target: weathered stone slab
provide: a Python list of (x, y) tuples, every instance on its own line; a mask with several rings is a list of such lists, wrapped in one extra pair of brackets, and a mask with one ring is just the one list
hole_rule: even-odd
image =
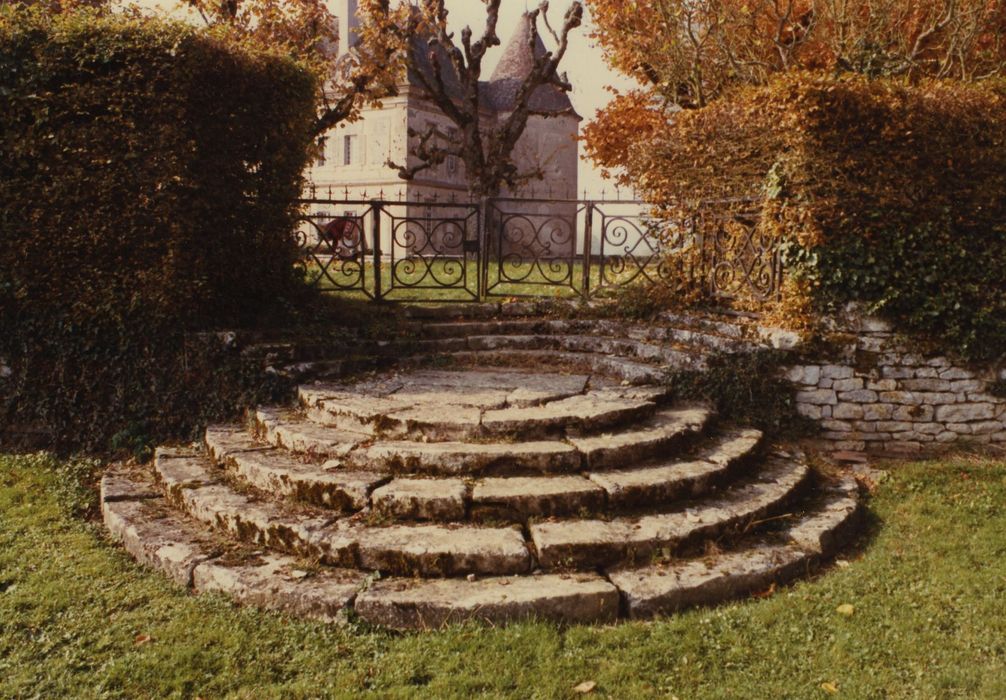
[(710, 537), (771, 512), (790, 498), (809, 476), (809, 468), (803, 462), (776, 459), (768, 465), (756, 480), (749, 480), (727, 490), (722, 495), (697, 501), (694, 506), (681, 511), (648, 515), (636, 518), (613, 518), (607, 521), (593, 520), (570, 520), (532, 524), (529, 529), (543, 570), (613, 565), (623, 561), (642, 561), (658, 552), (672, 551), (682, 543), (700, 537)]
[(264, 492), (277, 496), (288, 497), (301, 502), (342, 511), (356, 511), (368, 507), (372, 490), (391, 479), (388, 475), (371, 472), (341, 469), (334, 461), (322, 465), (300, 462), (292, 454), (279, 450), (232, 453), (228, 461), (235, 473), (248, 484)]
[(372, 435), (328, 427), (305, 420), (297, 413), (289, 410), (261, 408), (256, 411), (257, 422), (267, 442), (275, 446), (283, 447), (291, 451), (324, 457), (334, 458), (344, 456), (359, 444), (373, 439)]
[(483, 428), (490, 434), (506, 434), (519, 435), (539, 431), (562, 429), (587, 432), (594, 431), (647, 417), (656, 407), (652, 401), (618, 397), (609, 391), (602, 395), (588, 394), (575, 396), (530, 407), (512, 407), (486, 412), (482, 419)]
[(104, 501), (101, 506), (103, 519), (112, 539), (120, 543), (139, 563), (162, 571), (178, 584), (185, 586), (191, 586), (192, 571), (198, 564), (217, 553), (220, 549), (207, 535), (175, 515), (163, 499), (145, 499), (141, 500), (118, 500)]
[(658, 403), (673, 395), (673, 389), (667, 385), (661, 386), (631, 385), (622, 386), (596, 387), (597, 381), (592, 382), (593, 387), (588, 394), (601, 400), (641, 400)]
[(604, 506), (606, 497), (602, 488), (579, 475), (571, 476), (486, 478), (474, 484), (472, 494), (473, 515), (480, 517), (525, 520), (529, 517), (546, 517), (576, 514), (582, 512), (599, 512)]
[(316, 396), (316, 392), (302, 389), (299, 393), (302, 404), (309, 419), (322, 425), (339, 429), (370, 434), (380, 434), (394, 426), (387, 425), (387, 416), (392, 413), (409, 408), (411, 403), (402, 401), (393, 397), (371, 396), (350, 391)]
[(611, 521), (579, 519), (554, 522), (533, 523), (529, 528), (532, 540), (538, 553), (538, 561), (543, 570), (549, 571), (556, 570), (562, 571), (579, 570), (616, 563), (624, 560), (630, 552), (635, 531), (633, 522), (625, 519), (618, 519)]
[(163, 494), (149, 474), (130, 470), (119, 467), (105, 473), (100, 482), (100, 498), (101, 502), (163, 498)]
[(665, 364), (659, 367), (622, 358), (595, 354), (587, 356), (593, 371), (615, 377), (625, 381), (632, 385), (641, 385), (657, 383), (663, 379), (666, 369), (698, 368), (701, 364), (696, 358), (686, 353), (681, 352), (676, 354), (675, 362), (665, 357)]
[(280, 508), (270, 502), (255, 501), (223, 484), (186, 489), (182, 493), (180, 501), (185, 510), (196, 519), (229, 533), (243, 541), (292, 553), (314, 556), (318, 553), (312, 542), (316, 532), (328, 523), (330, 519), (283, 512)]
[(443, 576), (460, 576), (471, 574), (505, 575), (526, 573), (530, 570), (531, 558), (521, 532), (512, 528), (485, 528), (464, 526), (417, 525), (413, 526), (397, 525), (388, 527), (361, 528), (357, 533), (360, 563), (363, 568), (402, 575)]
[(498, 624), (530, 619), (569, 623), (601, 623), (613, 621), (618, 615), (618, 593), (616, 588), (599, 576), (588, 574), (572, 575), (547, 575), (510, 578), (493, 578), (476, 581), (454, 580), (423, 582), (395, 580), (375, 583), (356, 600), (356, 613), (369, 622), (396, 629), (432, 629), (467, 620), (478, 620)]
[(192, 517), (212, 527), (225, 531), (239, 540), (291, 553), (309, 556), (319, 556), (336, 564), (354, 560), (356, 542), (327, 526), (332, 519), (307, 512), (297, 512), (272, 501), (258, 500), (238, 492), (223, 483), (209, 483), (205, 476), (200, 477), (197, 470), (201, 463), (204, 476), (211, 472), (205, 461), (191, 460), (186, 469), (189, 480), (184, 487), (173, 491), (173, 499)]
[(571, 445), (555, 441), (544, 441), (513, 443), (474, 443), (452, 442), (428, 443), (405, 441), (380, 441), (350, 453), (345, 461), (348, 465), (364, 469), (386, 471), (397, 473), (419, 473), (453, 475), (476, 474), (505, 469), (518, 468), (544, 472), (568, 472), (580, 468), (581, 456)]
[(706, 492), (714, 481), (725, 474), (726, 467), (704, 461), (683, 461), (631, 469), (590, 472), (587, 477), (604, 489), (612, 506), (621, 507), (664, 504), (690, 494), (699, 495)]
[(240, 426), (217, 425), (208, 427), (204, 434), (204, 443), (209, 454), (218, 464), (222, 464), (230, 456), (237, 453), (266, 450), (272, 449), (272, 445), (268, 445), (258, 441), (251, 432)]
[(672, 362), (678, 360), (681, 353), (673, 348), (631, 339), (607, 337), (600, 335), (562, 335), (553, 337), (558, 347), (565, 351), (595, 353), (616, 357), (632, 357), (651, 362)]
[(706, 445), (700, 448), (697, 454), (698, 459), (725, 467), (731, 468), (756, 456), (762, 443), (764, 435), (760, 430), (741, 428), (723, 432)]
[(806, 569), (807, 554), (795, 547), (763, 545), (706, 559), (628, 570), (608, 572), (609, 578), (620, 591), (630, 618), (643, 618), (672, 613), (687, 607), (717, 603), (768, 588), (774, 582), (790, 579)]
[(987, 421), (995, 418), (996, 408), (993, 404), (984, 403), (949, 405), (937, 406), (935, 416), (936, 422), (963, 423), (973, 421)]
[(449, 521), (465, 519), (468, 487), (461, 479), (411, 479), (397, 478), (375, 490), (372, 495), (373, 508), (377, 512), (401, 519)]
[(468, 337), (468, 348), (474, 351), (510, 349), (527, 350), (534, 350), (553, 349), (558, 347), (557, 339), (550, 335), (495, 335), (472, 336)]
[(753, 349), (758, 346), (754, 343), (738, 339), (696, 330), (668, 328), (664, 332), (664, 337), (669, 340), (689, 345), (702, 347), (719, 352), (741, 352)]
[(199, 563), (193, 571), (193, 587), (198, 593), (218, 592), (226, 595), (243, 604), (326, 622), (343, 621), (347, 610), (366, 581), (366, 575), (357, 571), (330, 569), (309, 572), (299, 568), (296, 561), (289, 557), (266, 553), (257, 556), (240, 559), (222, 558)]
[(826, 490), (826, 495), (822, 503), (817, 506), (814, 511), (801, 518), (788, 528), (787, 535), (792, 542), (807, 552), (824, 557), (832, 556), (838, 548), (847, 542), (860, 522), (862, 514), (861, 504), (858, 495), (858, 487), (854, 479), (846, 478), (834, 486)]
[(479, 435), (483, 409), (476, 406), (460, 405), (429, 399), (386, 415), (387, 427), (376, 432), (383, 435), (402, 437), (423, 437), (433, 440), (456, 440)]
[(409, 387), (436, 387), (452, 389), (504, 389), (513, 390), (520, 389), (535, 390), (550, 395), (570, 395), (582, 393), (585, 389), (589, 376), (575, 374), (559, 375), (548, 373), (497, 370), (493, 371), (479, 370), (454, 371), (446, 370), (419, 370), (402, 377)]
[(483, 388), (477, 387), (454, 388), (438, 386), (409, 385), (396, 394), (396, 398), (408, 406), (425, 405), (435, 405), (459, 407), (467, 407), (477, 409), (496, 409), (506, 406), (510, 395), (514, 390), (510, 388)]
[(168, 456), (159, 452), (155, 457), (154, 464), (154, 473), (169, 499), (178, 501), (185, 490), (216, 484), (221, 476), (208, 466), (203, 458), (196, 456)]
[(653, 457), (667, 455), (686, 440), (703, 430), (712, 413), (706, 408), (678, 408), (660, 411), (645, 424), (618, 433), (568, 439), (584, 456), (587, 467), (593, 469), (622, 466)]
[(232, 471), (249, 485), (266, 493), (295, 499), (307, 503), (340, 510), (359, 510), (369, 505), (369, 494), (375, 488), (388, 480), (390, 476), (369, 472), (344, 470), (332, 462), (321, 465), (305, 462), (288, 452), (257, 442), (248, 432), (236, 428), (212, 427), (207, 429), (205, 441), (210, 454), (218, 464)]
[(695, 460), (646, 465), (630, 469), (593, 472), (588, 475), (591, 480), (605, 489), (610, 504), (619, 507), (642, 506), (665, 504), (679, 498), (701, 496), (723, 480), (740, 464), (752, 458), (761, 444), (763, 436), (761, 429), (737, 429), (723, 433), (713, 442), (700, 450)]

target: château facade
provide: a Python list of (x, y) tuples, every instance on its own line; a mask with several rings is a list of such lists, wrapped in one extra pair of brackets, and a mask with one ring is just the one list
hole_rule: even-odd
[[(338, 126), (322, 138), (323, 154), (310, 168), (309, 179), (318, 195), (334, 199), (424, 202), (467, 202), (469, 197), (465, 169), (460, 159), (451, 156), (438, 166), (418, 173), (412, 181), (403, 181), (387, 162), (411, 163), (409, 132), (424, 133), (434, 124), (442, 134), (452, 134), (455, 126), (425, 95), (417, 77), (411, 74), (396, 96), (383, 100), (380, 108), (365, 107), (358, 122)], [(545, 180), (533, 183), (534, 196), (549, 199), (575, 199), (577, 195), (578, 147), (577, 140), (580, 120), (565, 93), (551, 86), (543, 86), (532, 97), (532, 105), (550, 109), (568, 109), (570, 114), (546, 119), (536, 115), (529, 119), (526, 131), (515, 148), (514, 158), (522, 172), (541, 168)], [(507, 117), (512, 109), (516, 93), (532, 66), (529, 23), (523, 18), (505, 47), (499, 63), (490, 80), (482, 83), (481, 100), (484, 124), (489, 127)], [(335, 11), (339, 24), (339, 53), (342, 57), (351, 51), (357, 37), (357, 0), (337, 0)], [(502, 192), (501, 196), (530, 197), (533, 191), (530, 187), (518, 192)], [(540, 38), (535, 51), (544, 52), (545, 47)], [(537, 213), (546, 214), (547, 207), (540, 204)], [(352, 211), (331, 212), (341, 216)], [(449, 74), (445, 79), (449, 85), (453, 82)]]

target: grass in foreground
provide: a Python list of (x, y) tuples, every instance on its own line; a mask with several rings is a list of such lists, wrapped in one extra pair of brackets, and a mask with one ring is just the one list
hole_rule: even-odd
[[(335, 628), (234, 607), (222, 598), (191, 598), (157, 574), (144, 571), (104, 539), (100, 526), (69, 515), (67, 504), (78, 500), (65, 484), (67, 468), (48, 458), (0, 456), (0, 697), (341, 697), (367, 693), (380, 697), (572, 697), (574, 685), (595, 680), (594, 696), (708, 698), (1002, 698), (1006, 689), (1006, 464), (962, 456), (934, 464), (898, 465), (871, 502), (877, 534), (861, 556), (816, 581), (798, 584), (769, 598), (688, 612), (662, 621), (564, 629), (545, 624), (524, 624), (498, 629), (470, 625), (427, 634), (398, 635), (357, 627)], [(851, 617), (836, 612), (843, 603), (855, 607)]]

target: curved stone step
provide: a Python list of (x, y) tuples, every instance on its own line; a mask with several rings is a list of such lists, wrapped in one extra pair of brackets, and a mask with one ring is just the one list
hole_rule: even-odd
[(468, 485), (461, 479), (431, 479), (397, 478), (377, 489), (372, 495), (372, 507), (375, 512), (383, 516), (401, 520), (459, 521), (467, 518), (469, 495)]
[(569, 437), (565, 442), (554, 440), (507, 443), (424, 442), (393, 440), (381, 440), (365, 444), (344, 453), (343, 460), (348, 467), (395, 473), (458, 475), (498, 474), (515, 471), (558, 473), (577, 471), (582, 467), (597, 468), (604, 466), (631, 464), (651, 457), (670, 453), (701, 433), (712, 417), (711, 410), (700, 407), (662, 409), (642, 424), (616, 433), (581, 437)]
[(666, 345), (637, 340), (597, 335), (488, 335), (468, 337), (468, 349), (475, 352), (516, 350), (521, 351), (558, 351), (579, 354), (597, 354), (610, 358), (632, 359), (647, 363), (653, 363), (678, 368), (692, 367), (697, 361), (697, 357), (692, 353)]
[(658, 553), (675, 551), (685, 544), (698, 538), (712, 537), (770, 513), (792, 499), (810, 475), (810, 469), (802, 460), (778, 457), (770, 461), (757, 476), (735, 485), (718, 495), (704, 498), (684, 510), (631, 517), (613, 518), (607, 521), (582, 519), (534, 523), (528, 528), (543, 570), (579, 570), (610, 566), (623, 562), (641, 562)]
[(506, 477), (480, 479), (473, 484), (471, 499), (471, 516), (477, 520), (500, 520), (524, 522), (533, 517), (570, 516), (583, 513), (598, 513), (605, 508), (605, 492), (598, 485), (579, 475), (560, 476)]
[(392, 572), (399, 575), (456, 576), (472, 573), (503, 575), (523, 573), (530, 569), (532, 561), (523, 536), (516, 528), (503, 528), (427, 525), (372, 527), (359, 522), (338, 521), (319, 512), (240, 493), (222, 481), (206, 459), (190, 453), (162, 451), (155, 460), (155, 474), (170, 500), (195, 519), (225, 532), (241, 541), (296, 555), (318, 559), (330, 565)]
[(272, 407), (259, 407), (254, 414), (255, 430), (262, 439), (271, 446), (284, 448), (292, 452), (304, 454), (320, 459), (342, 458), (359, 445), (372, 441), (374, 436), (358, 431), (349, 431), (321, 425), (307, 420), (298, 412), (292, 409)]
[(415, 332), (431, 338), (464, 338), (495, 335), (525, 335), (570, 334), (589, 332), (595, 327), (595, 322), (587, 319), (569, 319), (525, 318), (523, 319), (502, 319), (427, 323), (416, 328)]
[(269, 494), (291, 498), (305, 503), (343, 511), (356, 511), (367, 507), (370, 502), (370, 494), (392, 478), (388, 475), (371, 472), (347, 470), (330, 462), (321, 465), (300, 461), (290, 452), (257, 442), (245, 429), (231, 426), (210, 426), (205, 433), (205, 443), (208, 453), (218, 465), (229, 469), (250, 486)]
[(514, 438), (553, 436), (568, 432), (580, 433), (593, 432), (649, 417), (657, 407), (655, 401), (666, 396), (668, 390), (663, 388), (613, 387), (566, 395), (566, 391), (556, 394), (557, 389), (536, 396), (542, 400), (527, 405), (533, 392), (525, 386), (519, 391), (527, 398), (515, 405), (510, 402), (516, 391), (504, 396), (502, 392), (482, 395), (468, 391), (422, 393), (412, 386), (407, 394), (364, 395), (355, 387), (314, 385), (299, 388), (299, 397), (309, 419), (322, 425), (393, 439), (447, 441), (474, 440), (503, 436)]
[[(549, 574), (437, 580), (398, 578), (375, 580), (363, 571), (314, 567), (282, 554), (251, 550), (172, 510), (147, 475), (119, 468), (104, 475), (101, 486), (102, 513), (109, 532), (139, 561), (160, 570), (196, 592), (217, 592), (229, 595), (238, 602), (329, 622), (341, 620), (355, 604), (356, 613), (367, 622), (398, 629), (427, 629), (472, 619), (495, 625), (528, 618), (570, 623), (609, 622), (621, 615), (637, 618), (669, 613), (687, 606), (713, 604), (796, 578), (832, 556), (854, 533), (862, 512), (853, 479), (829, 486), (779, 532), (739, 542), (726, 553), (597, 574)], [(163, 462), (188, 459), (178, 451), (161, 453)], [(182, 482), (192, 481), (193, 470), (178, 469)], [(198, 483), (212, 482), (211, 475), (203, 475)]]
[(398, 440), (381, 440), (362, 446), (344, 455), (343, 462), (349, 468), (380, 470), (395, 474), (410, 474), (456, 476), (468, 476), (515, 471), (558, 473), (578, 471), (582, 463), (582, 456), (572, 445), (558, 441), (529, 441), (514, 443), (422, 442)]
[(329, 458), (348, 468), (366, 472), (458, 476), (520, 471), (554, 473), (577, 471), (582, 467), (593, 469), (627, 465), (656, 456), (668, 455), (700, 434), (712, 418), (712, 411), (702, 407), (678, 407), (659, 410), (642, 424), (614, 433), (554, 440), (523, 441), (514, 443), (449, 441), (433, 442), (376, 439), (368, 434), (319, 425), (290, 410), (261, 408), (256, 411), (257, 430), (267, 443), (316, 458)]
[(717, 603), (766, 589), (772, 584), (787, 582), (805, 573), (836, 553), (853, 535), (862, 514), (855, 480), (847, 479), (825, 490), (823, 496), (811, 511), (801, 516), (773, 538), (758, 540), (745, 547), (710, 557), (638, 568), (608, 572), (608, 577), (621, 592), (627, 614), (634, 619), (671, 613), (690, 606)]
[(755, 455), (763, 438), (761, 431), (750, 429), (737, 429), (720, 435), (690, 460), (661, 460), (656, 463), (636, 466), (629, 468), (587, 472), (586, 476), (606, 491), (608, 505), (615, 508), (643, 507), (662, 502), (666, 503), (683, 497), (703, 495)]
[[(641, 324), (611, 319), (550, 319), (546, 318), (502, 319), (487, 321), (463, 321), (431, 323), (416, 328), (415, 332), (425, 337), (440, 339), (476, 339), (488, 336), (607, 336), (628, 341), (639, 341), (677, 344), (685, 348), (694, 348), (717, 352), (741, 352), (755, 349), (759, 344), (744, 339), (742, 328), (724, 323), (696, 324), (683, 318), (671, 316), (663, 320), (672, 325)], [(597, 352), (596, 346), (589, 351)]]
[(540, 435), (561, 432), (573, 434), (591, 433), (647, 418), (656, 411), (654, 398), (667, 392), (658, 389), (643, 396), (639, 389), (608, 388), (531, 407), (510, 407), (484, 412), (481, 421), (481, 432), (486, 435), (498, 436), (502, 435), (517, 436), (532, 434)]
[(197, 565), (193, 571), (193, 588), (196, 593), (218, 593), (227, 595), (239, 603), (324, 622), (341, 622), (347, 620), (347, 614), (361, 590), (366, 590), (368, 575), (357, 570), (310, 567), (294, 558), (269, 552), (250, 552), (240, 556), (230, 556), (211, 559)]
[(199, 564), (221, 553), (224, 548), (209, 533), (179, 518), (148, 475), (127, 471), (120, 467), (105, 473), (100, 483), (100, 505), (104, 523), (114, 541), (119, 542), (141, 564), (160, 570), (177, 583), (184, 586), (191, 586), (193, 571)]
[[(669, 368), (663, 368), (648, 363), (593, 353), (579, 353), (556, 350), (488, 350), (450, 353), (434, 357), (440, 361), (446, 360), (457, 366), (483, 366), (487, 364), (502, 367), (550, 367), (594, 373), (615, 378), (633, 385), (659, 384), (663, 381)], [(431, 358), (416, 357), (411, 361), (426, 362)], [(699, 358), (695, 362), (701, 365), (703, 359)]]
[(164, 497), (152, 493), (154, 486), (140, 475), (114, 471), (104, 475), (101, 484), (101, 508), (104, 522), (113, 540), (118, 541), (140, 563), (163, 572), (180, 585), (193, 588), (197, 592), (216, 592), (226, 594), (241, 603), (327, 622), (345, 619), (345, 611), (368, 580), (364, 572), (328, 568), (307, 570), (295, 558), (268, 552), (250, 551), (233, 542), (222, 540), (212, 532), (182, 517), (170, 507)]
[(699, 406), (688, 406), (664, 409), (658, 412), (650, 419), (638, 425), (619, 432), (568, 438), (568, 442), (574, 446), (584, 459), (584, 467), (593, 470), (610, 467), (624, 467), (655, 457), (669, 455), (705, 430), (714, 413), (709, 409)]
[(497, 624), (531, 619), (568, 623), (603, 623), (615, 621), (619, 612), (619, 594), (615, 586), (602, 577), (592, 574), (544, 575), (485, 579), (476, 581), (450, 580), (418, 582), (395, 579), (375, 583), (356, 600), (356, 613), (370, 623), (396, 629), (436, 629), (451, 623), (474, 620)]
[(212, 459), (258, 491), (344, 512), (370, 508), (378, 515), (395, 520), (463, 521), (469, 518), (480, 521), (501, 520), (524, 523), (533, 518), (597, 514), (606, 510), (658, 506), (686, 496), (700, 496), (722, 481), (756, 453), (762, 434), (755, 430), (731, 430), (714, 437), (690, 458), (638, 465), (634, 468), (555, 476), (517, 476), (470, 479), (393, 477), (387, 474), (343, 469), (336, 460), (320, 465), (299, 460), (295, 454), (258, 443), (250, 434), (234, 426), (213, 426), (206, 430), (205, 443)]
[[(428, 480), (424, 491), (431, 494), (431, 501), (418, 506), (411, 504), (407, 512), (421, 508), (431, 520), (460, 517), (466, 501), (470, 501), (470, 517), (476, 520), (504, 520), (524, 523), (533, 518), (580, 516), (628, 508), (657, 507), (681, 498), (700, 496), (722, 483), (756, 455), (762, 439), (761, 431), (737, 428), (716, 436), (707, 445), (703, 445), (692, 458), (678, 461), (666, 460), (656, 464), (644, 464), (629, 469), (587, 473), (583, 475), (490, 477), (472, 481), (470, 496), (462, 496), (463, 488), (451, 480)], [(438, 501), (448, 492), (455, 494), (449, 505), (444, 509)], [(398, 479), (383, 487), (394, 491)], [(422, 495), (416, 493), (415, 498), (421, 501)]]
[(735, 339), (743, 339), (747, 336), (746, 329), (741, 319), (727, 321), (722, 317), (712, 318), (691, 314), (667, 311), (660, 314), (658, 319), (662, 322), (678, 328), (701, 331)]

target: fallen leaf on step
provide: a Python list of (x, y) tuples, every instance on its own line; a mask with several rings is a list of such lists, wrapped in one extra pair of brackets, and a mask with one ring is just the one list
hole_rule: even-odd
[(820, 688), (830, 695), (838, 694), (838, 687), (836, 683), (832, 682), (826, 682), (821, 684)]
[(139, 634), (134, 637), (134, 646), (141, 646), (148, 643), (152, 641), (152, 637), (148, 635), (144, 634)]
[(838, 606), (836, 610), (840, 614), (844, 616), (852, 616), (854, 613), (854, 606), (846, 603)]
[(585, 694), (592, 693), (596, 686), (596, 681), (586, 681), (581, 683), (573, 688), (573, 693)]

